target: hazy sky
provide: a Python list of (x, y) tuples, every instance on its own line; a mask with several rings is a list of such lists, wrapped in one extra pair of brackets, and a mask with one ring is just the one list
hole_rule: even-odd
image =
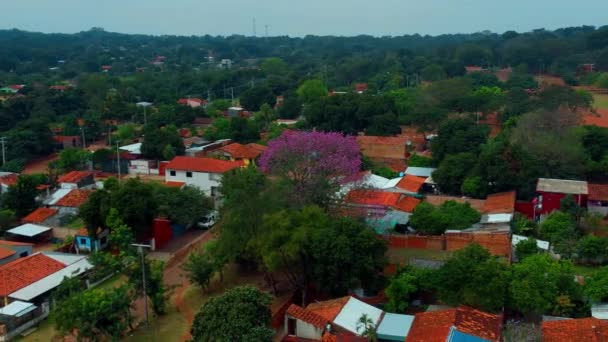
[(253, 30), (252, 18), (256, 18), (258, 35), (264, 35), (264, 26), (268, 24), (270, 35), (281, 35), (302, 36), (307, 34), (328, 35), (353, 35), (362, 34), (381, 35), (461, 33), (477, 32), (487, 29), (497, 32), (510, 30), (523, 31), (539, 28), (551, 29), (568, 26), (591, 25), (599, 26), (608, 24), (608, 0), (362, 0), (0, 0), (0, 28), (16, 28), (33, 31), (74, 33), (94, 27), (102, 27), (109, 31), (131, 33), (197, 35), (208, 34), (217, 35), (242, 34), (251, 35)]

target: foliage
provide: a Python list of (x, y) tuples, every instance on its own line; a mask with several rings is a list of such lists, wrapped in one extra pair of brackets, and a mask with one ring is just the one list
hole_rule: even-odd
[(183, 155), (185, 150), (183, 142), (175, 126), (170, 126), (159, 128), (148, 126), (145, 130), (145, 138), (141, 147), (142, 156), (152, 159), (164, 159), (166, 150), (168, 145), (172, 151), (171, 155)]
[(96, 236), (98, 228), (106, 227), (106, 218), (110, 210), (110, 193), (105, 190), (99, 190), (92, 193), (88, 198), (86, 202), (79, 207), (78, 212), (78, 216), (84, 221), (90, 236)]
[(204, 194), (204, 192), (193, 186), (187, 186), (181, 189), (172, 187), (159, 186), (154, 189), (155, 202), (159, 205), (158, 213), (169, 218), (172, 222), (188, 226), (191, 225), (200, 218), (204, 216), (213, 208), (213, 204), (210, 198)]
[(61, 302), (85, 290), (85, 287), (82, 281), (79, 277), (64, 277), (60, 284), (55, 288), (53, 292), (52, 297), (55, 303), (61, 304)]
[(576, 232), (574, 222), (569, 214), (558, 211), (555, 211), (550, 214), (540, 225), (539, 229), (540, 237), (547, 240), (557, 248), (562, 243), (576, 236)]
[(268, 143), (268, 148), (260, 158), (259, 162), (261, 169), (285, 181), (292, 187), (294, 196), (293, 203), (327, 205), (331, 196), (336, 192), (340, 177), (350, 177), (359, 171), (361, 165), (359, 147), (356, 141), (355, 137), (342, 135), (338, 133), (310, 132), (284, 132), (280, 137)]
[(372, 319), (367, 316), (367, 314), (363, 314), (358, 320), (356, 329), (359, 334), (363, 337), (367, 338), (368, 342), (377, 342), (378, 340), (376, 323)]
[(439, 271), (438, 276), (438, 294), (442, 301), (450, 305), (458, 305), (462, 304), (478, 308), (484, 311), (496, 312), (502, 310), (505, 303), (507, 294), (506, 290), (509, 282), (508, 267), (506, 263), (496, 257), (492, 257), (488, 251), (474, 243), (461, 250), (457, 251), (453, 255)]
[(470, 153), (477, 154), (481, 145), (486, 141), (489, 132), (487, 126), (481, 125), (476, 125), (473, 120), (465, 118), (447, 119), (439, 129), (437, 137), (432, 140), (431, 149), (433, 153), (433, 158), (440, 163), (448, 155), (454, 155), (460, 153)]
[(412, 267), (406, 267), (390, 279), (389, 283), (385, 290), (387, 301), (385, 309), (390, 312), (404, 313), (407, 308), (412, 297), (416, 293), (424, 290), (428, 291), (434, 289), (435, 277), (436, 272), (433, 270), (420, 269)]
[(571, 314), (571, 308), (562, 307), (558, 304), (558, 296), (567, 296), (572, 301), (579, 299), (580, 295), (580, 289), (575, 281), (573, 269), (571, 264), (565, 261), (553, 261), (549, 255), (542, 255), (533, 255), (526, 258), (519, 263), (515, 264), (511, 267), (511, 280), (509, 288), (509, 298), (510, 306), (515, 309), (524, 314), (531, 313), (561, 315), (567, 315)]
[(123, 222), (117, 209), (111, 208), (108, 213), (105, 223), (110, 230), (110, 235), (108, 241), (110, 245), (122, 255), (134, 255), (134, 249), (132, 245), (135, 241), (135, 238), (133, 230)]
[(597, 270), (589, 277), (585, 279), (584, 289), (584, 293), (587, 298), (593, 303), (604, 303), (608, 298), (608, 265)]
[(577, 242), (576, 247), (576, 253), (578, 260), (578, 262), (590, 264), (603, 264), (607, 261), (608, 243), (608, 238), (604, 237), (599, 237), (592, 235), (586, 235)]
[(86, 167), (86, 163), (91, 160), (91, 153), (87, 150), (72, 148), (67, 149), (63, 150), (59, 153), (59, 158), (56, 163), (56, 167), (65, 173), (74, 170), (84, 169)]
[(410, 218), (410, 222), (416, 231), (424, 234), (437, 235), (443, 234), (447, 229), (456, 230), (460, 230), (468, 228), (473, 224), (479, 222), (481, 215), (467, 203), (462, 204), (452, 201), (447, 201), (440, 206), (436, 207), (429, 203), (425, 202), (418, 205)]
[(539, 253), (540, 251), (537, 245), (537, 240), (533, 238), (530, 238), (525, 240), (520, 241), (515, 247), (515, 254), (518, 260), (520, 261), (529, 256), (534, 255)]
[(427, 157), (414, 153), (409, 157), (408, 162), (408, 166), (415, 167), (433, 167), (433, 163), (432, 158)]
[(149, 184), (144, 183), (137, 179), (130, 179), (123, 183), (121, 187), (115, 191), (111, 193), (111, 199), (112, 207), (117, 208), (121, 217), (125, 224), (133, 229), (137, 235), (147, 233), (151, 226), (152, 220), (158, 208), (158, 204), (155, 200), (152, 189)]
[[(152, 304), (153, 311), (158, 315), (164, 314), (166, 309), (166, 305), (169, 295), (163, 281), (164, 263), (160, 261), (145, 259), (144, 263), (146, 284), (146, 293)], [(142, 266), (140, 261), (136, 259), (124, 270), (129, 279), (129, 283), (137, 296), (143, 295), (142, 270)]]
[(569, 214), (574, 222), (579, 222), (581, 218), (585, 211), (576, 201), (573, 195), (568, 195), (560, 200), (560, 210), (561, 212)]
[(127, 287), (124, 286), (110, 290), (94, 289), (76, 293), (62, 301), (61, 305), (57, 306), (54, 312), (54, 317), (56, 328), (63, 333), (70, 333), (77, 330), (79, 338), (83, 339), (87, 338), (93, 341), (100, 341), (106, 338), (118, 339), (125, 333), (127, 328), (130, 327), (132, 320), (130, 309), (131, 305), (131, 299)]
[(271, 341), (274, 333), (270, 326), (271, 314), (269, 306), (271, 301), (271, 297), (255, 288), (249, 287), (238, 287), (227, 291), (221, 295), (213, 298), (203, 305), (195, 317), (191, 330), (193, 341), (200, 341)]
[(1, 202), (3, 209), (7, 209), (13, 211), (17, 218), (22, 218), (37, 208), (38, 208), (38, 203), (35, 199), (39, 191), (35, 188), (40, 184), (36, 176), (31, 175), (21, 175), (17, 178), (17, 182), (13, 185), (9, 186), (8, 191), (2, 195), (2, 200)]
[(303, 82), (298, 88), (296, 92), (303, 103), (311, 103), (319, 99), (328, 95), (328, 91), (326, 86), (321, 80), (315, 79), (311, 79)]
[(243, 107), (251, 111), (256, 111), (260, 110), (261, 106), (265, 104), (272, 106), (274, 106), (276, 99), (271, 88), (265, 85), (253, 87), (243, 92), (240, 97), (240, 101)]
[(4, 231), (12, 227), (17, 223), (17, 219), (14, 211), (9, 209), (2, 209), (4, 210), (0, 210), (0, 231)]
[(219, 262), (217, 252), (213, 253), (208, 247), (203, 250), (198, 250), (191, 253), (182, 268), (186, 273), (191, 282), (195, 283), (204, 290), (207, 289), (211, 280), (216, 273), (221, 271), (224, 265), (222, 262)]

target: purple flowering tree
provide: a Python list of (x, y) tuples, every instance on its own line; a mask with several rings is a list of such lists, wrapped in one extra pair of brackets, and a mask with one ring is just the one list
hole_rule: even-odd
[(361, 168), (360, 149), (354, 136), (345, 136), (340, 133), (290, 131), (286, 131), (279, 137), (269, 142), (267, 150), (262, 154), (259, 163), (263, 171), (271, 175), (278, 177), (292, 187), (290, 190), (295, 203), (302, 205), (308, 204), (327, 205), (331, 197), (337, 190), (341, 178), (354, 176)]

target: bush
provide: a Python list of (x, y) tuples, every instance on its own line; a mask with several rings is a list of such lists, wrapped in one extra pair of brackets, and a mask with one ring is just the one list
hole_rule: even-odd
[(443, 234), (447, 230), (460, 230), (468, 228), (473, 224), (479, 222), (481, 215), (467, 203), (462, 204), (454, 201), (447, 201), (440, 206), (436, 207), (426, 202), (420, 204), (414, 211), (410, 219), (410, 223), (418, 232), (426, 234), (437, 235)]

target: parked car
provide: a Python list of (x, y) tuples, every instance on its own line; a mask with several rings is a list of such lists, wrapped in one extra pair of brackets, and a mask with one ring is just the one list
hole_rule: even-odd
[(211, 211), (206, 215), (204, 216), (199, 219), (196, 225), (200, 228), (203, 229), (208, 229), (215, 225), (219, 218), (219, 213), (216, 211)]

